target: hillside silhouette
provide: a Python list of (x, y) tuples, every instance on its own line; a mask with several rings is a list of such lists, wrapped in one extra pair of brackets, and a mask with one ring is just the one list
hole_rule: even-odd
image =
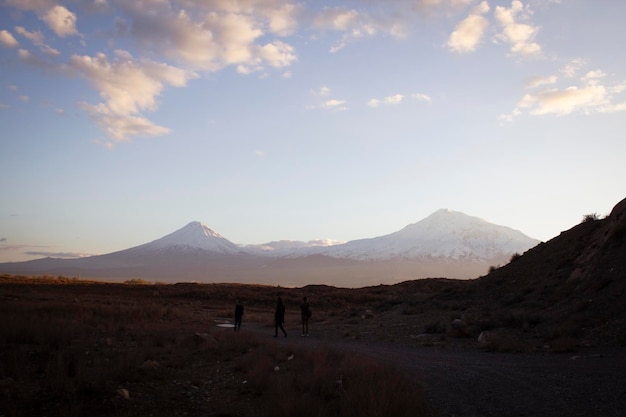
[(623, 304), (626, 293), (626, 198), (616, 205), (608, 217), (599, 220), (594, 216), (586, 216), (582, 223), (562, 233), (548, 242), (540, 244), (505, 266), (476, 281), (476, 292), (488, 302), (500, 304), (503, 309), (522, 310), (529, 316), (542, 316), (547, 320), (548, 328), (540, 328), (544, 333), (561, 329), (562, 337), (577, 337), (590, 344), (626, 345), (626, 309)]
[[(522, 255), (513, 257), (507, 265), (492, 269), (490, 273), (475, 280), (463, 281), (440, 279), (413, 281), (398, 284), (392, 292), (407, 305), (419, 305), (425, 316), (429, 316), (440, 333), (456, 334), (474, 340), (483, 331), (489, 331), (495, 348), (506, 350), (543, 347), (554, 350), (567, 350), (577, 346), (626, 346), (626, 309), (623, 304), (626, 293), (626, 199), (618, 203), (607, 218), (600, 219), (592, 215), (586, 216), (582, 222), (547, 242), (539, 244)], [(440, 322), (446, 313), (457, 325), (455, 330), (450, 322)], [(419, 298), (410, 302), (404, 294), (416, 294)]]

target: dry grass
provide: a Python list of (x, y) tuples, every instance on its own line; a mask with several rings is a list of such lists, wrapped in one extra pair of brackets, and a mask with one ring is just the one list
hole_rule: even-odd
[[(231, 318), (235, 298), (246, 300), (245, 326), (269, 321), (275, 297), (280, 293), (291, 306), (300, 301), (301, 291), (267, 287), (227, 285), (188, 285), (102, 284), (47, 277), (34, 279), (0, 276), (0, 354), (4, 359), (0, 364), (0, 415), (5, 416), (176, 416), (377, 416), (428, 415), (420, 390), (399, 371), (371, 360), (328, 348), (310, 349), (273, 341), (250, 331), (235, 332), (215, 325), (217, 321)], [(338, 290), (316, 306), (317, 324), (331, 319), (342, 308), (326, 310), (321, 306), (336, 305)], [(289, 320), (296, 322), (294, 312)]]

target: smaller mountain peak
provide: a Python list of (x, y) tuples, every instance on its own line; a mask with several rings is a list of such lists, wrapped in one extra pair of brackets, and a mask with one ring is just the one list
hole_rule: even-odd
[(185, 231), (197, 233), (208, 237), (209, 236), (218, 238), (222, 238), (224, 237), (203, 223), (199, 221), (192, 221), (178, 231)]
[(459, 212), (454, 211), (448, 208), (442, 208), (433, 213), (435, 215), (443, 215), (458, 214)]

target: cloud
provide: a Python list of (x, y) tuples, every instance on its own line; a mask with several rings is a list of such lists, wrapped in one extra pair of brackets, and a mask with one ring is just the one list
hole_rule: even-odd
[(510, 45), (510, 52), (514, 55), (536, 55), (541, 53), (541, 46), (537, 43), (533, 41), (539, 30), (537, 27), (524, 23), (519, 23), (518, 20), (527, 20), (532, 13), (528, 7), (524, 7), (523, 3), (518, 0), (514, 0), (511, 4), (511, 8), (497, 6), (494, 14), (496, 19), (502, 27), (502, 32), (498, 35), (498, 39), (502, 40)]
[(347, 110), (348, 108), (346, 105), (346, 101), (344, 100), (332, 99), (326, 101), (322, 104), (322, 108), (333, 110)]
[(247, 7), (227, 2), (195, 3), (181, 2), (190, 6), (190, 10), (173, 8), (174, 4), (153, 2), (148, 8), (142, 3), (131, 2), (125, 3), (121, 6), (127, 14), (129, 23), (118, 21), (118, 26), (131, 28), (129, 34), (145, 51), (161, 53), (191, 69), (213, 72), (228, 66), (236, 66), (239, 72), (245, 74), (256, 71), (261, 71), (266, 65), (275, 68), (283, 68), (292, 64), (297, 58), (293, 47), (279, 40), (263, 43), (257, 42), (273, 30), (285, 35), (294, 29), (295, 21), (291, 20), (291, 14), (297, 8), (275, 4), (277, 9), (260, 7), (262, 12), (257, 15), (257, 2), (244, 2)]
[(238, 65), (236, 70), (240, 73), (245, 74), (263, 70), (265, 63), (272, 67), (279, 68), (290, 66), (291, 64), (296, 58), (293, 47), (281, 41), (275, 41), (275, 42), (260, 46), (255, 46), (253, 49), (257, 58), (251, 59), (245, 64)]
[(319, 88), (319, 90), (313, 92), (313, 94), (321, 96), (329, 96), (331, 92), (331, 90), (330, 88), (326, 86), (323, 86)]
[(18, 58), (23, 62), (36, 67), (43, 69), (53, 69), (55, 66), (49, 62), (44, 60), (33, 54), (29, 51), (24, 49), (18, 49)]
[[(384, 4), (389, 8), (377, 8), (374, 13), (368, 13), (366, 9), (360, 11), (353, 9), (338, 7), (325, 7), (314, 16), (312, 24), (313, 28), (324, 31), (342, 32), (341, 38), (334, 43), (329, 50), (332, 54), (341, 50), (351, 43), (363, 38), (370, 37), (380, 34), (386, 34), (398, 38), (402, 38), (406, 36), (406, 18), (401, 10), (409, 11), (411, 9), (406, 6), (410, 3), (399, 2), (395, 3)], [(399, 3), (403, 8), (399, 9), (396, 7)], [(381, 13), (381, 9), (386, 11)]]
[(75, 14), (64, 7), (59, 5), (56, 5), (45, 13), (41, 18), (59, 37), (65, 37), (77, 34), (76, 24), (77, 18)]
[(593, 70), (595, 71), (590, 71), (586, 73), (584, 77), (582, 79), (586, 81), (591, 81), (596, 80), (602, 78), (604, 78), (606, 75), (603, 71), (599, 70)]
[(94, 121), (114, 142), (108, 141), (104, 142), (105, 146), (111, 148), (115, 142), (127, 141), (132, 137), (150, 137), (161, 136), (170, 133), (170, 129), (156, 124), (139, 114), (127, 113), (116, 113), (104, 104), (93, 105), (86, 103), (82, 103), (82, 108), (87, 111)]
[(41, 51), (48, 55), (52, 56), (56, 56), (61, 55), (59, 51), (47, 45), (45, 42), (43, 34), (39, 31), (35, 32), (30, 32), (21, 26), (17, 26), (15, 29), (16, 33), (30, 40), (35, 46), (39, 47)]
[(252, 16), (265, 31), (284, 37), (289, 36), (295, 32), (298, 26), (298, 18), (303, 10), (303, 3), (294, 3), (283, 0), (250, 0), (230, 1), (228, 0), (199, 2), (196, 0), (179, 0), (178, 2), (185, 10), (196, 10), (201, 13), (209, 13), (217, 11), (242, 15)]
[(359, 24), (360, 16), (359, 12), (353, 9), (349, 10), (342, 8), (337, 8), (325, 7), (322, 11), (315, 16), (313, 23), (315, 27), (322, 29), (330, 29), (338, 31), (348, 31)]
[(535, 115), (544, 115), (549, 114), (566, 115), (578, 110), (588, 112), (592, 111), (608, 104), (608, 94), (605, 86), (589, 84), (583, 87), (571, 86), (562, 90), (556, 89), (549, 90), (534, 94), (526, 94), (518, 103), (518, 107), (530, 109), (530, 114)]
[(55, 258), (70, 259), (86, 257), (92, 256), (94, 255), (74, 252), (58, 252), (36, 251), (28, 251), (23, 253), (27, 254), (25, 255), (34, 256), (48, 257)]
[(395, 94), (395, 95), (384, 97), (386, 98), (380, 99), (370, 99), (367, 104), (370, 107), (375, 108), (380, 106), (381, 105), (395, 105), (399, 104), (403, 101), (404, 97), (402, 94)]
[(425, 94), (421, 93), (416, 93), (411, 96), (419, 101), (426, 102), (432, 102), (432, 101), (431, 97)]
[(546, 85), (557, 83), (558, 77), (554, 75), (551, 76), (533, 76), (528, 78), (524, 83), (524, 87), (527, 89), (531, 89)]
[[(587, 114), (594, 113), (605, 113), (622, 111), (626, 110), (626, 102), (616, 102), (616, 96), (626, 91), (626, 81), (612, 85), (603, 83), (607, 75), (604, 71), (598, 69), (585, 72), (579, 79), (578, 84), (572, 83), (571, 79), (585, 67), (586, 63), (582, 60), (576, 58), (558, 72), (566, 76), (569, 85), (543, 89), (539, 91), (527, 93), (517, 102), (516, 108), (512, 113), (499, 116), (499, 120), (510, 121), (522, 114), (522, 109), (526, 110), (530, 115), (552, 115), (563, 116), (578, 112)], [(556, 74), (548, 76), (536, 76), (530, 77), (525, 81), (524, 86), (528, 91), (556, 84), (560, 80)]]
[(13, 48), (18, 46), (19, 42), (15, 39), (11, 33), (6, 30), (1, 30), (0, 33), (0, 45), (9, 48)]
[(486, 18), (481, 16), (490, 10), (488, 3), (484, 1), (473, 9), (469, 16), (459, 23), (448, 39), (447, 45), (451, 51), (459, 53), (466, 53), (475, 51), (478, 45), (481, 41), (488, 26), (488, 22)]
[(520, 110), (516, 107), (511, 113), (503, 114), (502, 114), (498, 116), (498, 120), (502, 121), (503, 122), (513, 122), (514, 119), (522, 114)]
[(188, 79), (194, 75), (175, 67), (148, 60), (136, 60), (128, 52), (117, 50), (113, 62), (104, 54), (100, 53), (93, 57), (73, 55), (68, 66), (68, 70), (79, 74), (91, 82), (99, 92), (105, 103), (94, 105), (83, 103), (82, 106), (113, 141), (123, 141), (133, 136), (156, 136), (168, 133), (169, 129), (154, 124), (140, 114), (144, 111), (154, 111), (158, 106), (157, 99), (166, 85), (181, 87), (185, 85)]
[(65, 37), (78, 34), (76, 27), (77, 18), (76, 14), (72, 12), (65, 7), (60, 5), (54, 0), (6, 0), (6, 4), (14, 7), (20, 10), (29, 11), (33, 11), (38, 15), (39, 19), (46, 23), (49, 28), (59, 37)]

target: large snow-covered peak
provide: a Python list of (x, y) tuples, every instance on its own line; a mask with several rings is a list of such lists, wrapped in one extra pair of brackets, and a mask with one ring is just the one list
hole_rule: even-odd
[(440, 209), (419, 222), (411, 224), (396, 232), (375, 238), (357, 240), (331, 248), (327, 252), (332, 256), (356, 259), (378, 260), (403, 258), (408, 259), (433, 258), (453, 260), (486, 260), (523, 252), (540, 242), (510, 228), (493, 224), (482, 219), (447, 209)]
[(174, 232), (143, 246), (143, 248), (154, 249), (169, 249), (173, 248), (182, 249), (196, 249), (224, 254), (234, 254), (240, 252), (240, 247), (231, 242), (215, 231), (198, 221), (193, 221), (182, 228)]
[(494, 225), (480, 218), (472, 216), (459, 212), (447, 209), (439, 209), (419, 222), (410, 224), (396, 234), (418, 234), (423, 238), (425, 234), (432, 233), (439, 235), (443, 233), (457, 232), (460, 230), (475, 228), (493, 227)]

